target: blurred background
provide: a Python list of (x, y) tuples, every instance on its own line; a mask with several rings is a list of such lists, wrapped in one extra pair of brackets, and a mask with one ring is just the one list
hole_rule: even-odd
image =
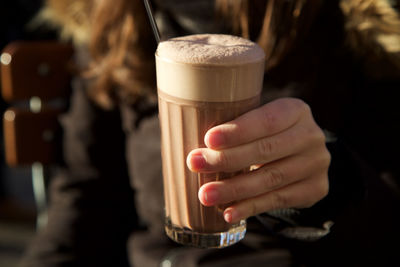
[[(32, 184), (31, 168), (29, 166), (12, 168), (5, 163), (4, 150), (3, 124), (0, 124), (0, 205), (0, 266), (4, 266), (11, 267), (16, 266), (25, 247), (34, 235), (36, 228), (36, 209)], [(0, 10), (1, 10), (0, 23), (0, 51), (12, 41), (21, 40), (55, 40), (55, 33), (49, 29), (41, 28), (32, 29), (28, 24), (40, 9), (43, 1), (39, 0), (2, 0)], [(0, 111), (3, 116), (8, 104), (0, 97)]]

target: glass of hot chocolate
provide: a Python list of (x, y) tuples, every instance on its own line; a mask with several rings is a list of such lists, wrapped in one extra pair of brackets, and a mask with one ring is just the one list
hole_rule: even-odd
[(228, 206), (217, 206), (207, 207), (202, 205), (198, 198), (198, 191), (203, 184), (211, 181), (227, 179), (240, 173), (195, 173), (190, 171), (186, 164), (186, 158), (190, 151), (196, 148), (205, 147), (204, 136), (210, 128), (233, 119), (259, 105), (264, 73), (264, 64), (265, 56), (263, 50), (256, 44), (248, 40), (236, 36), (213, 34), (202, 34), (175, 38), (160, 43), (156, 53), (156, 60), (157, 82), (159, 101), (159, 114), (161, 130), (163, 177), (166, 221), (165, 228), (167, 235), (173, 240), (181, 244), (209, 248), (222, 248), (233, 244), (239, 241), (244, 237), (246, 230), (246, 224), (244, 220), (237, 224), (228, 224), (223, 217), (223, 211)]

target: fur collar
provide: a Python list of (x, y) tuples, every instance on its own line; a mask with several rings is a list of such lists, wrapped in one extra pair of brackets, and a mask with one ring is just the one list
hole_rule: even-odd
[[(398, 77), (400, 68), (400, 17), (398, 11), (394, 7), (395, 5), (394, 0), (339, 0), (341, 9), (345, 19), (345, 25), (347, 44), (359, 57), (375, 66), (371, 72), (376, 74), (377, 70), (376, 63), (383, 62), (391, 64), (384, 72), (391, 71)], [(72, 39), (75, 44), (87, 44), (90, 33), (90, 24), (89, 15), (92, 4), (97, 0), (46, 0), (45, 6), (33, 23), (38, 24), (45, 22), (53, 27), (60, 28), (61, 39)]]
[(345, 27), (347, 43), (357, 56), (365, 62), (364, 65), (368, 74), (377, 78), (383, 78), (400, 77), (400, 18), (399, 13), (394, 7), (393, 1), (387, 0), (341, 0), (340, 5), (345, 18)]
[(76, 44), (85, 44), (89, 42), (90, 28), (90, 11), (94, 0), (46, 0), (44, 7), (34, 19), (31, 24), (33, 27), (44, 24), (52, 28), (59, 30), (61, 40), (71, 40)]

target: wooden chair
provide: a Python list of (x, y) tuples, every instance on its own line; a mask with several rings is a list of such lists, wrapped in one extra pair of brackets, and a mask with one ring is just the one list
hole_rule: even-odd
[(60, 143), (61, 130), (58, 120), (59, 115), (65, 110), (68, 96), (70, 92), (70, 62), (73, 52), (72, 46), (51, 41), (20, 41), (11, 43), (4, 48), (0, 57), (1, 65), (1, 90), (3, 99), (10, 104), (3, 117), (3, 125), (6, 163), (11, 167), (32, 166), (32, 178), (34, 194), (38, 212), (37, 223), (39, 228), (47, 222), (46, 206), (47, 202), (46, 191), (47, 172), (48, 168), (59, 160), (61, 141)]

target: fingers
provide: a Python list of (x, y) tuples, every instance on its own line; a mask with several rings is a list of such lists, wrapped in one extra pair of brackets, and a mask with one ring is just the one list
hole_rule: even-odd
[[(216, 150), (205, 148), (196, 149), (190, 152), (187, 159), (187, 164), (190, 169), (195, 172), (231, 172), (241, 170), (255, 164), (263, 164), (272, 162), (276, 160), (284, 158), (288, 156), (295, 155), (306, 149), (312, 149), (314, 145), (324, 144), (325, 137), (319, 127), (313, 122), (311, 123), (306, 123), (290, 128), (285, 131), (275, 135), (258, 139), (252, 142), (230, 148), (220, 150)], [(307, 118), (311, 120), (313, 118)]]
[(221, 149), (235, 146), (247, 143), (253, 140), (259, 139), (263, 137), (274, 135), (284, 130), (289, 128), (297, 122), (305, 113), (310, 112), (309, 106), (299, 99), (283, 98), (267, 104), (259, 108), (249, 112), (230, 122), (214, 127), (207, 132), (204, 140), (207, 147), (214, 149)]
[(315, 159), (301, 155), (288, 158), (271, 163), (251, 172), (236, 176), (232, 178), (220, 181), (210, 182), (202, 186), (199, 191), (199, 198), (202, 204), (206, 206), (218, 205), (235, 202), (245, 199), (264, 194), (271, 191), (278, 189), (307, 178), (314, 174), (314, 172), (321, 172), (326, 169), (330, 161), (329, 153), (319, 153), (323, 155)]
[(274, 101), (258, 109), (251, 111), (232, 121), (215, 127), (209, 130), (205, 137), (206, 148), (196, 149), (190, 152), (187, 158), (187, 164), (191, 171), (205, 173), (234, 172), (249, 168), (249, 166), (259, 166), (255, 170), (225, 180), (206, 183), (199, 189), (199, 198), (202, 204), (207, 206), (222, 205), (231, 205), (224, 212), (225, 220), (230, 223), (234, 223), (242, 219), (270, 210), (294, 207), (307, 207), (312, 205), (323, 198), (328, 192), (328, 178), (327, 174), (330, 161), (330, 155), (325, 145), (325, 136), (314, 120), (309, 107), (300, 100), (287, 98)]
[(229, 223), (236, 223), (243, 219), (268, 211), (293, 207), (302, 208), (310, 207), (311, 206), (327, 195), (329, 189), (329, 185), (326, 173), (323, 173), (312, 178), (303, 180), (299, 182), (255, 197), (238, 202), (224, 210), (224, 219)]

